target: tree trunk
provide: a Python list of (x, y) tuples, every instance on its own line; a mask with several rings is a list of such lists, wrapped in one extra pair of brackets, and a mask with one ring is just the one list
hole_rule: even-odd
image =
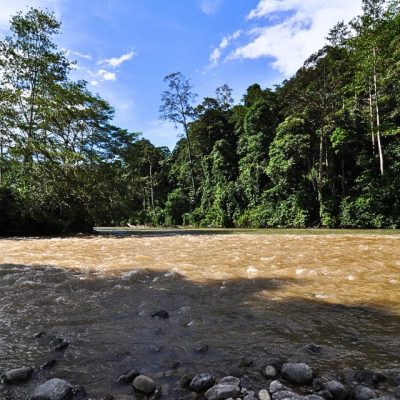
[(375, 154), (375, 142), (374, 125), (373, 106), (372, 90), (371, 86), (371, 82), (369, 80), (369, 102), (370, 122), (371, 134), (372, 140), (372, 144), (373, 154)]
[(379, 156), (380, 164), (380, 172), (383, 177), (384, 173), (384, 160), (380, 134), (380, 115), (378, 97), (377, 73), (376, 70), (376, 50), (374, 47), (373, 51), (374, 61), (374, 82), (375, 100), (376, 122), (376, 128), (377, 140)]

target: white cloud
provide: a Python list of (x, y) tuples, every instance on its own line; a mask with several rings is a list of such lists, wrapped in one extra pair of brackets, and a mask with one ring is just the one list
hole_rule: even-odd
[(10, 19), (15, 14), (20, 11), (24, 12), (28, 11), (31, 7), (38, 8), (48, 8), (51, 10), (57, 9), (59, 4), (62, 0), (2, 0), (0, 10), (0, 29), (8, 28)]
[(100, 78), (101, 80), (106, 81), (115, 81), (117, 78), (116, 73), (104, 70), (105, 69), (101, 69), (96, 72), (96, 76)]
[(216, 13), (221, 4), (222, 4), (223, 0), (200, 0), (199, 5), (202, 12), (208, 15), (211, 15)]
[[(249, 42), (231, 51), (227, 59), (257, 59), (263, 57), (270, 57), (274, 59), (272, 66), (287, 77), (293, 74), (311, 54), (315, 52), (324, 45), (326, 36), (331, 28), (338, 22), (342, 20), (348, 21), (361, 12), (361, 0), (260, 0), (256, 8), (250, 11), (247, 20), (263, 19), (265, 26), (253, 29), (248, 32)], [(221, 54), (216, 53), (210, 61), (221, 58)]]
[(131, 51), (130, 53), (124, 54), (119, 57), (115, 57), (99, 61), (99, 64), (106, 65), (115, 68), (125, 62), (130, 60), (137, 55), (134, 51)]
[(242, 30), (237, 30), (232, 34), (224, 37), (217, 48), (215, 48), (213, 52), (210, 54), (209, 59), (209, 67), (213, 67), (217, 66), (222, 55), (224, 50), (234, 41), (238, 39), (241, 35), (242, 34)]

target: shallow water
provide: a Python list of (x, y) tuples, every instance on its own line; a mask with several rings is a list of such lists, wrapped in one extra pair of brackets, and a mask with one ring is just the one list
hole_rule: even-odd
[[(262, 385), (259, 368), (270, 360), (278, 358), (308, 362), (322, 374), (347, 367), (387, 369), (400, 367), (400, 339), (399, 335), (400, 309), (400, 234), (305, 234), (276, 235), (244, 234), (219, 235), (213, 234), (178, 235), (165, 233), (161, 235), (105, 236), (75, 238), (23, 239), (0, 240), (0, 371), (23, 365), (39, 366), (50, 359), (58, 359), (58, 364), (50, 371), (38, 371), (31, 382), (17, 387), (0, 386), (0, 398), (24, 399), (34, 386), (52, 376), (60, 377), (85, 386), (92, 398), (107, 393), (129, 393), (130, 389), (114, 382), (117, 375), (134, 368), (155, 378), (158, 384), (169, 384), (169, 392), (173, 393), (178, 380), (186, 372), (210, 371), (218, 375), (245, 372), (250, 383)], [(53, 340), (61, 336), (72, 344), (65, 352), (55, 352)], [(171, 317), (166, 320), (153, 319), (150, 314), (161, 309), (167, 310)], [(239, 367), (243, 357), (252, 359), (254, 364), (245, 371)], [(315, 354), (306, 347), (311, 344), (321, 345), (320, 354)], [(42, 330), (47, 333), (37, 340), (32, 335)], [(204, 345), (210, 346), (204, 353), (196, 349)], [(181, 363), (177, 370), (172, 367), (173, 361)]]

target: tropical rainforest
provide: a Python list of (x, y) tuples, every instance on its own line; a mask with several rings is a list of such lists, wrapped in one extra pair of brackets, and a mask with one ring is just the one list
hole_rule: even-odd
[(348, 23), (340, 22), (330, 31), (324, 47), (309, 57), (293, 77), (272, 88), (262, 88), (257, 82), (248, 88), (239, 104), (234, 104), (230, 87), (222, 83), (213, 96), (198, 100), (189, 79), (179, 72), (165, 76), (165, 90), (160, 99), (160, 118), (174, 123), (181, 135), (174, 149), (155, 146), (138, 132), (131, 132), (113, 125), (113, 108), (106, 100), (90, 92), (86, 81), (72, 81), (69, 74), (74, 65), (56, 44), (55, 37), (60, 34), (61, 26), (52, 12), (34, 8), (11, 18), (10, 35), (0, 42), (0, 232), (7, 235), (88, 232), (95, 226), (124, 226), (128, 225), (223, 227), (269, 227), (400, 228), (400, 3), (396, 0), (363, 0), (363, 13)]

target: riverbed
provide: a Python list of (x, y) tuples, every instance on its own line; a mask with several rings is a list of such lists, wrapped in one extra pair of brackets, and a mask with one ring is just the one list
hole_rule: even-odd
[[(128, 389), (114, 381), (119, 374), (135, 368), (152, 377), (171, 393), (184, 373), (209, 371), (215, 374), (241, 373), (250, 381), (262, 381), (258, 370), (271, 360), (307, 361), (322, 375), (347, 368), (400, 369), (400, 233), (292, 232), (286, 234), (198, 231), (187, 232), (165, 231), (136, 232), (132, 235), (116, 232), (111, 235), (57, 238), (17, 238), (0, 240), (0, 371), (24, 365), (33, 365), (37, 371), (32, 381), (17, 387), (0, 386), (0, 397), (25, 398), (35, 385), (53, 376), (84, 385), (93, 398), (108, 393), (127, 393)], [(61, 352), (53, 350), (58, 337), (71, 344)], [(40, 370), (39, 366), (51, 359), (58, 361), (50, 370)], [(170, 318), (153, 318), (152, 313), (166, 309)], [(40, 332), (46, 332), (39, 338), (33, 337)]]

